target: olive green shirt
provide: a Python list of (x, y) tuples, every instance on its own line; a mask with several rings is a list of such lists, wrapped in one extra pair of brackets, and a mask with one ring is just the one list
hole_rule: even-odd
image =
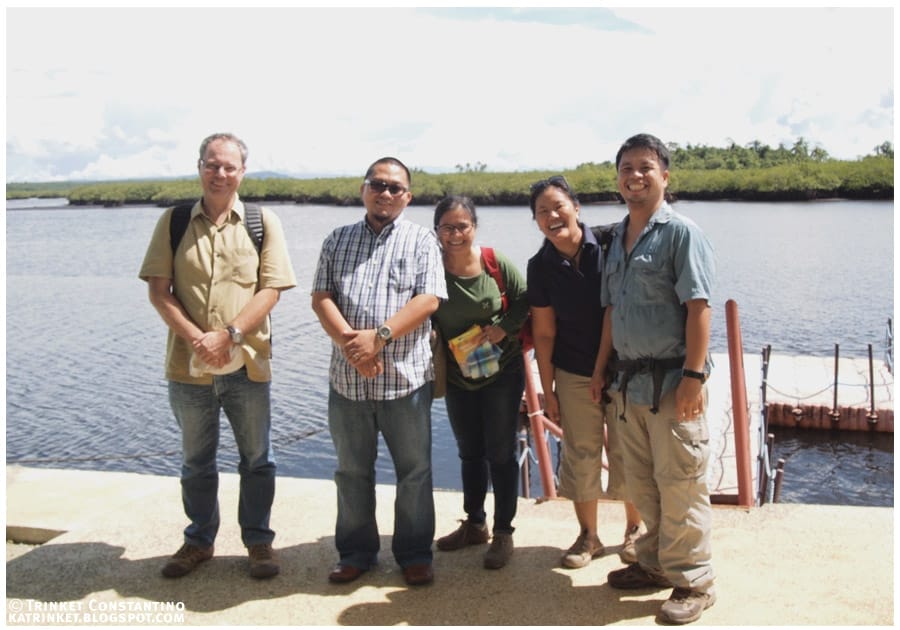
[(447, 381), (465, 390), (475, 390), (494, 382), (503, 371), (513, 362), (521, 362), (522, 349), (517, 336), (528, 314), (528, 305), (524, 278), (512, 262), (503, 254), (495, 250), (495, 256), (506, 287), (506, 293), (509, 300), (509, 308), (504, 313), (499, 287), (488, 271), (483, 269), (481, 274), (471, 278), (462, 278), (445, 271), (449, 299), (442, 302), (433, 317), (439, 327), (444, 343), (462, 333), (474, 324), (483, 326), (493, 325), (501, 328), (508, 334), (498, 345), (502, 352), (500, 360), (500, 372), (484, 379), (471, 379), (464, 377), (449, 348), (446, 352), (447, 364)]
[[(167, 209), (158, 220), (138, 276), (146, 281), (151, 277), (169, 278), (173, 283), (173, 293), (196, 324), (207, 331), (224, 329), (242, 310), (258, 290), (269, 288), (285, 290), (296, 286), (296, 279), (290, 261), (281, 222), (275, 214), (263, 208), (264, 241), (259, 255), (243, 222), (244, 204), (235, 196), (235, 204), (223, 225), (217, 226), (203, 213), (200, 201), (193, 206), (187, 228), (174, 256), (171, 250), (169, 226), (173, 209)], [(267, 319), (255, 330), (245, 331), (241, 349), (249, 380), (264, 382), (271, 380), (271, 322)], [(193, 351), (189, 342), (168, 330), (165, 374), (167, 379), (191, 384), (212, 384), (212, 375), (190, 376), (189, 366)]]

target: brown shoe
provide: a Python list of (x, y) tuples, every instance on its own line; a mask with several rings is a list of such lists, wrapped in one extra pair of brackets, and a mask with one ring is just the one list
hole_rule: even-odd
[(578, 537), (575, 542), (565, 553), (562, 558), (562, 566), (569, 568), (581, 568), (588, 565), (592, 559), (603, 554), (605, 549), (598, 537), (588, 537), (587, 532), (583, 531)]
[(461, 525), (453, 532), (437, 540), (436, 543), (437, 548), (442, 551), (452, 551), (457, 550), (469, 545), (487, 544), (489, 537), (489, 533), (486, 524), (474, 524), (467, 520), (460, 521)]
[(670, 588), (673, 585), (664, 576), (651, 573), (646, 570), (638, 563), (633, 563), (624, 568), (613, 571), (608, 574), (608, 582), (611, 587), (618, 589)]
[(210, 559), (214, 553), (214, 548), (212, 545), (206, 548), (185, 543), (167, 562), (162, 569), (161, 572), (164, 577), (173, 578), (181, 577), (191, 572), (203, 562)]
[(360, 577), (365, 571), (365, 570), (355, 566), (347, 564), (337, 564), (329, 574), (328, 578), (331, 583), (348, 583), (353, 581)]
[(433, 569), (431, 564), (415, 564), (403, 568), (403, 575), (405, 580), (408, 585), (415, 586), (427, 585), (433, 582), (434, 578)]
[(492, 539), (491, 544), (484, 557), (483, 564), (486, 569), (498, 569), (502, 568), (507, 564), (513, 553), (514, 547), (512, 534), (507, 532), (494, 532)]
[(250, 546), (248, 550), (249, 556), (249, 572), (252, 577), (259, 579), (264, 579), (273, 577), (279, 574), (280, 570), (279, 562), (271, 544), (259, 544)]

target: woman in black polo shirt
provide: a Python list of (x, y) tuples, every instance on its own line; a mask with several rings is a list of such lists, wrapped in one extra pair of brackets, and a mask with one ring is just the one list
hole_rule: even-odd
[[(562, 556), (562, 566), (579, 569), (605, 552), (597, 532), (597, 505), (602, 496), (625, 499), (625, 487), (620, 449), (616, 445), (614, 421), (608, 424), (609, 442), (607, 453), (609, 464), (608, 490), (604, 494), (601, 477), (605, 419), (616, 415), (591, 401), (590, 383), (600, 341), (603, 315), (600, 299), (603, 253), (594, 233), (579, 220), (580, 207), (576, 196), (562, 176), (537, 181), (531, 188), (530, 204), (533, 217), (545, 238), (540, 250), (529, 260), (527, 270), (527, 293), (532, 317), (535, 353), (545, 400), (545, 415), (563, 428), (563, 451), (558, 493), (572, 500), (579, 525), (579, 534), (575, 542)], [(626, 529), (620, 556), (625, 563), (635, 562), (634, 543), (641, 533), (641, 518), (632, 503), (625, 501)]]

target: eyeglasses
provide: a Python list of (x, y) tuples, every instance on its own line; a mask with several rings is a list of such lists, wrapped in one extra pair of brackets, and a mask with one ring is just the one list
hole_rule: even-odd
[(539, 192), (550, 186), (554, 186), (562, 189), (566, 191), (570, 191), (570, 187), (564, 176), (554, 176), (534, 183), (529, 187), (532, 194)]
[(407, 188), (400, 185), (377, 180), (367, 180), (369, 179), (363, 181), (369, 188), (378, 194), (388, 191), (391, 196), (396, 196), (407, 191)]
[(218, 173), (220, 169), (224, 170), (225, 174), (230, 176), (235, 174), (242, 169), (241, 167), (230, 165), (226, 165), (200, 160), (201, 167), (206, 171), (212, 173)]
[(449, 236), (456, 232), (463, 234), (468, 233), (472, 228), (474, 224), (466, 223), (454, 225), (452, 224), (446, 224), (438, 226), (435, 226), (435, 230), (441, 234), (447, 236)]

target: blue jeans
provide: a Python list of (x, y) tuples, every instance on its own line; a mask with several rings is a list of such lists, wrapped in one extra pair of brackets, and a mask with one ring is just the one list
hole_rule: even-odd
[(401, 567), (431, 562), (435, 523), (431, 461), (431, 411), (433, 384), (429, 382), (408, 396), (393, 400), (352, 401), (329, 389), (329, 427), (337, 456), (336, 482), (338, 507), (335, 541), (341, 564), (367, 569), (376, 563), (380, 542), (375, 510), (375, 463), (378, 448), (378, 431), (382, 433), (393, 460), (397, 481), (394, 515), (393, 555)]
[(461, 467), (464, 507), (468, 520), (477, 524), (485, 523), (486, 517), (484, 506), (489, 480), (493, 486), (494, 498), (494, 532), (513, 533), (512, 521), (517, 510), (518, 474), (517, 444), (520, 408), (524, 386), (524, 375), (521, 361), (512, 361), (493, 383), (477, 390), (466, 390), (449, 383), (445, 399), (448, 414), (457, 443)]
[(219, 505), (217, 500), (218, 480), (216, 456), (219, 439), (219, 425), (220, 411), (224, 410), (233, 430), (240, 457), (239, 467), (240, 485), (238, 518), (244, 545), (270, 544), (274, 538), (269, 522), (274, 495), (276, 466), (270, 443), (270, 383), (248, 380), (245, 368), (230, 374), (214, 377), (213, 385), (198, 385), (169, 381), (169, 397), (171, 406), (182, 433), (183, 457), (181, 475), (182, 497), (185, 513), (191, 522), (184, 531), (185, 542), (203, 547), (213, 545), (220, 523)]

